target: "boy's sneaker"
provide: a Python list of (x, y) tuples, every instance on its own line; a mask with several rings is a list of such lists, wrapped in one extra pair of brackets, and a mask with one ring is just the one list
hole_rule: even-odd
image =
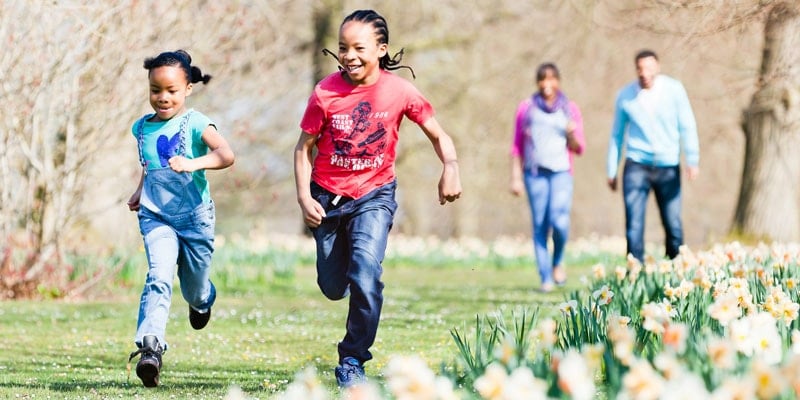
[(352, 357), (345, 357), (342, 361), (340, 365), (335, 368), (335, 374), (338, 386), (342, 388), (346, 388), (366, 381), (366, 377), (364, 372), (364, 368), (358, 360)]
[(141, 355), (140, 359), (137, 364), (136, 369), (137, 376), (141, 379), (145, 387), (158, 387), (160, 371), (162, 364), (162, 356), (163, 350), (155, 336), (148, 335), (143, 337), (141, 347), (130, 355), (129, 362), (137, 355)]
[(208, 308), (206, 312), (202, 313), (196, 310), (190, 306), (189, 315), (189, 320), (192, 327), (196, 330), (200, 330), (204, 328), (208, 323), (210, 319), (211, 312), (211, 308)]

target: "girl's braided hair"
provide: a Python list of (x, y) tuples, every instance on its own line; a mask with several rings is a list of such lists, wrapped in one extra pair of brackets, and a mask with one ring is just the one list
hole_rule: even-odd
[[(384, 17), (373, 10), (356, 10), (345, 18), (340, 26), (350, 21), (354, 21), (372, 25), (375, 30), (375, 34), (379, 44), (389, 44), (389, 34), (388, 25)], [(403, 48), (393, 56), (391, 58), (388, 53), (379, 59), (379, 68), (387, 70), (408, 69), (411, 73), (413, 78), (415, 78), (415, 74), (412, 68), (404, 65), (400, 65), (404, 52)], [(339, 61), (337, 56), (328, 49), (322, 49), (323, 54), (330, 55)], [(339, 70), (343, 69), (340, 65)]]
[(191, 56), (185, 50), (178, 50), (171, 52), (164, 52), (153, 58), (147, 58), (144, 62), (144, 68), (150, 71), (153, 69), (164, 66), (179, 66), (185, 73), (187, 81), (191, 83), (201, 82), (205, 84), (209, 82), (212, 77), (207, 74), (203, 74), (199, 67), (193, 66), (191, 64)]

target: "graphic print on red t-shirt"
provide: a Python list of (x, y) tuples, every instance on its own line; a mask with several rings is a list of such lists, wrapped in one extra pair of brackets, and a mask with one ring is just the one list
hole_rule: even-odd
[(359, 198), (374, 189), (395, 180), (394, 166), (400, 122), (405, 117), (419, 125), (431, 118), (434, 113), (432, 106), (410, 82), (387, 71), (382, 71), (380, 80), (372, 86), (354, 87), (338, 73), (332, 73), (315, 86), (300, 124), (302, 131), (317, 137), (317, 154), (314, 158), (311, 178), (313, 182), (336, 194), (353, 198)]
[(352, 111), (349, 115), (341, 114), (332, 116), (331, 132), (334, 149), (330, 164), (350, 170), (360, 170), (370, 168), (377, 168), (382, 165), (384, 158), (384, 153), (387, 143), (386, 136), (387, 132), (382, 122), (377, 122), (374, 126), (369, 120), (372, 108), (369, 102), (361, 101)]

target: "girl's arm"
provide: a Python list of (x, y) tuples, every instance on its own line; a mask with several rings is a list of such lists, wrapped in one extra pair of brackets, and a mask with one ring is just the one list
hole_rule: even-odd
[(169, 164), (172, 169), (177, 172), (191, 172), (203, 169), (223, 169), (232, 165), (235, 160), (235, 156), (227, 141), (216, 129), (213, 125), (208, 125), (202, 134), (201, 138), (211, 151), (203, 156), (191, 159), (181, 156), (175, 156), (169, 159)]
[(145, 173), (144, 167), (138, 184), (136, 191), (132, 194), (127, 203), (130, 211), (138, 211), (140, 207), (140, 201), (141, 191), (143, 186), (143, 182)]
[(294, 153), (294, 166), (297, 200), (302, 210), (304, 222), (307, 226), (314, 228), (320, 225), (325, 214), (323, 207), (311, 195), (310, 189), (312, 166), (312, 151), (318, 137), (302, 131), (296, 145)]
[(431, 142), (437, 155), (443, 164), (443, 171), (438, 185), (439, 195), (439, 201), (442, 205), (448, 202), (452, 202), (459, 198), (462, 192), (456, 150), (452, 140), (443, 130), (433, 116), (426, 121), (419, 125), (428, 138)]

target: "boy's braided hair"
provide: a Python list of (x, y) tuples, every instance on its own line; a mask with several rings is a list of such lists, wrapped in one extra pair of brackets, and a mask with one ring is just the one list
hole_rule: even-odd
[[(389, 44), (389, 34), (388, 25), (384, 17), (373, 10), (356, 10), (345, 18), (340, 26), (350, 21), (354, 21), (372, 25), (375, 30), (375, 34), (379, 44)], [(415, 78), (415, 74), (412, 68), (404, 65), (400, 65), (405, 50), (401, 48), (401, 50), (391, 57), (387, 54), (380, 58), (379, 63), (379, 68), (387, 70), (408, 69), (411, 73), (413, 78)], [(323, 54), (327, 54), (332, 56), (338, 60), (338, 57), (334, 53), (327, 49), (322, 49)]]

